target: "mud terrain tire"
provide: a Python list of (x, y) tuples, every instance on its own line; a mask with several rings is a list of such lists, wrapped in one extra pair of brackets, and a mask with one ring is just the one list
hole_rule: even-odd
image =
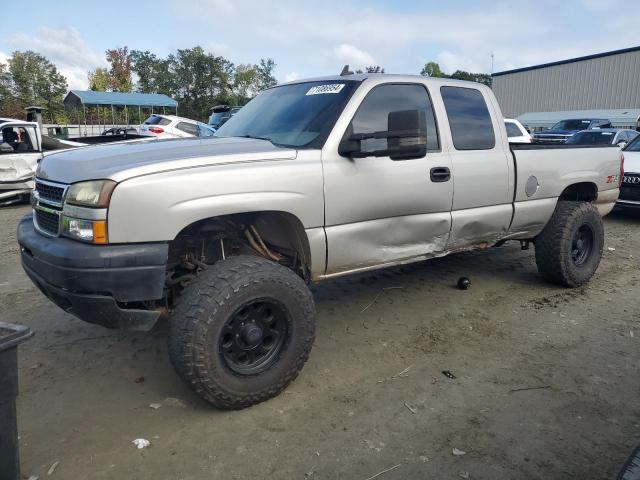
[(601, 259), (604, 241), (604, 232), (602, 218), (593, 204), (585, 202), (559, 201), (549, 222), (535, 240), (535, 250), (536, 262), (539, 272), (547, 281), (569, 287), (577, 287), (587, 282), (594, 274), (597, 269)]
[(277, 395), (296, 378), (309, 356), (315, 333), (315, 308), (312, 295), (303, 280), (287, 268), (268, 260), (253, 256), (236, 256), (219, 262), (205, 270), (188, 286), (171, 316), (171, 328), (169, 338), (169, 351), (172, 363), (181, 378), (200, 396), (219, 409), (241, 409), (264, 401)]

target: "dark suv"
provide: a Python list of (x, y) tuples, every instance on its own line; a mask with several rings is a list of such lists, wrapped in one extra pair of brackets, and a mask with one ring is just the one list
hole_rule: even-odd
[(211, 108), (211, 114), (209, 118), (208, 125), (216, 129), (217, 129), (221, 126), (234, 115), (240, 110), (240, 106), (219, 105)]
[(606, 119), (567, 119), (559, 122), (549, 129), (534, 134), (534, 141), (538, 143), (563, 143), (574, 134), (580, 131), (598, 128), (612, 128), (611, 120)]

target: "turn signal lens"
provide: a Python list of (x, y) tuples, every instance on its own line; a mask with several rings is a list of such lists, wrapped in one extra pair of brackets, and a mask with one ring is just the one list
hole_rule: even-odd
[(107, 228), (105, 220), (93, 221), (93, 243), (102, 244), (108, 243), (107, 236)]

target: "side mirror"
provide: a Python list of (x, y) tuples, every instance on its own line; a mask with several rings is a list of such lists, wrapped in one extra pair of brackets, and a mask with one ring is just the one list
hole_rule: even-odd
[(7, 143), (4, 143), (0, 144), (0, 153), (12, 153), (14, 152), (14, 148), (10, 145)]
[(620, 148), (624, 148), (627, 144), (627, 142), (625, 141), (621, 141), (617, 143), (617, 146)]
[[(340, 155), (355, 158), (362, 158), (371, 156), (378, 157), (388, 156), (393, 160), (402, 160), (422, 157), (426, 154), (427, 145), (426, 117), (424, 112), (419, 110), (392, 111), (388, 115), (388, 130), (369, 133), (353, 134), (351, 126), (347, 131), (338, 149)], [(382, 139), (386, 139), (386, 148), (380, 149), (369, 149), (363, 148), (362, 141), (371, 140), (373, 144), (380, 144)]]

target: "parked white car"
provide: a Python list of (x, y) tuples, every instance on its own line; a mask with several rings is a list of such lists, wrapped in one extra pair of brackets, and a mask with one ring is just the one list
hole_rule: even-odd
[(507, 130), (507, 134), (509, 143), (532, 143), (532, 137), (518, 120), (514, 119), (508, 119), (504, 118), (505, 126)]
[(153, 114), (141, 125), (138, 132), (142, 135), (148, 135), (163, 139), (168, 138), (203, 137), (207, 137), (211, 136), (215, 133), (215, 129), (202, 122), (200, 122), (190, 119), (173, 115)]

